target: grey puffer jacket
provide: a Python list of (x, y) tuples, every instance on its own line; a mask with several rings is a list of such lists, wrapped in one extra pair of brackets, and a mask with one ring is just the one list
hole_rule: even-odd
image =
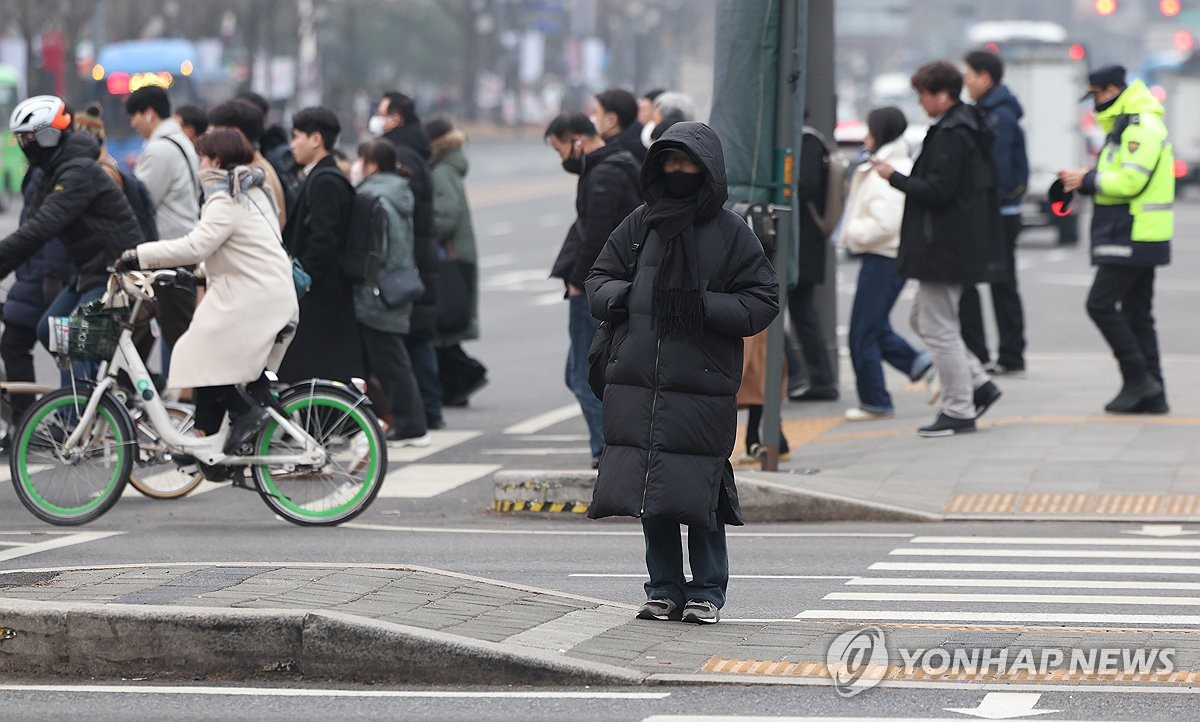
[[(413, 193), (406, 179), (396, 173), (376, 173), (362, 181), (355, 191), (359, 194), (377, 195), (383, 202), (388, 221), (388, 244), (381, 275), (390, 273), (402, 268), (416, 269), (414, 249), (413, 215), (415, 204)], [(373, 329), (391, 333), (408, 334), (410, 327), (413, 303), (407, 303), (395, 308), (388, 308), (377, 294), (375, 283), (368, 282), (356, 285), (354, 292), (355, 313), (360, 323)]]

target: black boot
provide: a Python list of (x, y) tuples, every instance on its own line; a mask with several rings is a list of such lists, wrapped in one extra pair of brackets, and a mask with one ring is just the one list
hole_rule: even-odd
[(258, 404), (254, 404), (237, 418), (232, 424), (224, 445), (224, 453), (228, 455), (236, 455), (240, 448), (249, 441), (267, 422), (271, 418), (267, 410)]
[(1166, 398), (1165, 391), (1141, 403), (1137, 408), (1134, 413), (1147, 414), (1167, 414), (1170, 410)]
[[(1127, 377), (1118, 395), (1104, 407), (1106, 411), (1112, 413), (1136, 413), (1140, 407), (1155, 399), (1159, 395), (1163, 394), (1163, 388), (1161, 384), (1147, 374), (1143, 374), (1133, 379)], [(1165, 407), (1165, 397), (1162, 403)]]

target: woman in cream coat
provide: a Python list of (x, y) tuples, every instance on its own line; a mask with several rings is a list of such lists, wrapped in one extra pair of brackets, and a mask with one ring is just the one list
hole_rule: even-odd
[(884, 360), (914, 381), (923, 378), (932, 369), (932, 360), (928, 353), (918, 351), (891, 328), (889, 315), (906, 280), (896, 274), (896, 262), (905, 197), (874, 171), (874, 161), (887, 162), (904, 174), (910, 172), (912, 164), (907, 143), (902, 137), (907, 125), (904, 114), (894, 106), (872, 110), (867, 119), (866, 149), (871, 153), (867, 161), (857, 166), (852, 177), (840, 239), (849, 252), (861, 256), (861, 266), (851, 313), (849, 343), (860, 405), (845, 412), (847, 420), (860, 421), (891, 417), (895, 410), (885, 383), (882, 366)]
[[(226, 410), (237, 418), (225, 447), (228, 454), (259, 429), (268, 416), (261, 405), (270, 396), (264, 369), (276, 370), (285, 350), (299, 316), (289, 259), (282, 248), (276, 210), (263, 187), (264, 173), (249, 166), (254, 157), (253, 148), (238, 129), (218, 129), (197, 138), (196, 149), (201, 158), (201, 178), (206, 198), (198, 224), (186, 235), (176, 239), (142, 243), (122, 256), (118, 267), (150, 269), (204, 263), (208, 286), (189, 327), (175, 346), (168, 385), (173, 388), (196, 388), (196, 428), (210, 436), (218, 430)], [(236, 391), (235, 385), (244, 383), (258, 406), (251, 406)]]

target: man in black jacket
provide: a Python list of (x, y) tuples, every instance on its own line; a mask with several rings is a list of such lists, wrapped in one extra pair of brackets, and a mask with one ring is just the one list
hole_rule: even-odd
[(312, 278), (311, 288), (300, 300), (300, 323), (278, 371), (279, 378), (287, 383), (313, 378), (323, 378), (348, 383), (365, 372), (351, 286), (343, 277), (341, 261), (345, 253), (355, 190), (338, 168), (331, 153), (340, 132), (340, 124), (335, 114), (326, 108), (314, 107), (301, 110), (293, 117), (291, 151), (298, 165), (305, 169), (304, 180), (295, 205), (288, 210), (288, 222), (283, 231), (283, 240), (289, 254), (298, 259)]
[(639, 164), (644, 160), (647, 150), (641, 139), (642, 125), (638, 119), (639, 112), (638, 101), (632, 93), (621, 88), (609, 88), (595, 96), (596, 108), (591, 119), (598, 133), (607, 144), (615, 145), (631, 153)]
[(434, 341), (437, 333), (437, 292), (439, 268), (438, 248), (433, 216), (433, 188), (428, 163), (431, 151), (431, 144), (416, 112), (413, 98), (394, 91), (384, 94), (368, 124), (370, 132), (390, 142), (396, 147), (398, 163), (412, 173), (408, 178), (415, 200), (413, 220), (416, 264), (426, 291), (424, 296), (414, 303), (411, 319), (411, 327), (406, 342), (426, 412), (428, 428), (432, 430), (445, 428), (443, 413), (443, 393)]
[(911, 312), (911, 324), (928, 346), (942, 384), (942, 408), (933, 424), (917, 430), (922, 437), (948, 436), (975, 431), (975, 419), (987, 410), (1002, 394), (963, 343), (958, 311), (964, 284), (973, 284), (987, 277), (994, 259), (1002, 257), (996, 179), (986, 123), (976, 109), (961, 103), (962, 75), (950, 62), (938, 61), (920, 67), (911, 80), (923, 109), (933, 120), (910, 176), (898, 172), (886, 162), (874, 163), (875, 171), (906, 195), (897, 270), (900, 275), (920, 281)]
[(103, 294), (108, 277), (106, 269), (122, 252), (143, 240), (141, 229), (123, 192), (99, 164), (100, 148), (89, 135), (72, 131), (72, 115), (62, 100), (54, 96), (36, 96), (22, 102), (14, 109), (10, 123), (14, 136), (32, 166), (43, 170), (28, 211), (18, 228), (0, 242), (0, 278), (5, 277), (56, 237), (60, 239), (76, 271), (74, 279), (52, 302), (37, 324), (37, 334), (44, 345), (48, 343), (47, 317), (68, 315), (81, 304), (97, 299)]
[(544, 136), (562, 160), (564, 171), (579, 175), (576, 199), (577, 219), (571, 227), (553, 267), (551, 275), (564, 281), (570, 306), (569, 317), (570, 342), (566, 371), (567, 384), (578, 400), (589, 429), (593, 467), (597, 464), (604, 447), (601, 403), (589, 386), (587, 353), (599, 324), (589, 310), (583, 287), (593, 264), (611, 233), (641, 202), (638, 180), (639, 166), (633, 156), (618, 146), (606, 144), (587, 117), (578, 113), (558, 115), (549, 125)]

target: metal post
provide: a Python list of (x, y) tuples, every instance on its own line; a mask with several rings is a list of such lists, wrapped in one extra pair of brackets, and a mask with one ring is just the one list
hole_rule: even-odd
[[(803, 107), (807, 112), (807, 124), (819, 130), (828, 138), (832, 139), (836, 120), (834, 11), (834, 0), (808, 0), (806, 49), (800, 57), (805, 57), (807, 104)], [(826, 253), (825, 283), (817, 286), (814, 297), (823, 332), (826, 353), (830, 358), (832, 375), (831, 382), (836, 387), (839, 381), (839, 362), (837, 324), (837, 254), (831, 251)]]
[[(792, 148), (795, 169), (802, 140), (807, 70), (806, 65), (808, 0), (784, 0), (781, 5), (780, 42), (775, 145), (779, 148)], [(788, 269), (793, 262), (791, 251), (796, 248), (799, 237), (799, 217), (795, 207), (798, 173), (793, 171), (790, 179), (793, 210), (787, 214), (788, 229), (779, 229), (774, 260), (775, 269), (780, 279), (780, 311), (768, 329), (762, 437), (766, 453), (761, 465), (764, 471), (778, 470), (784, 347), (784, 310), (786, 306)]]

